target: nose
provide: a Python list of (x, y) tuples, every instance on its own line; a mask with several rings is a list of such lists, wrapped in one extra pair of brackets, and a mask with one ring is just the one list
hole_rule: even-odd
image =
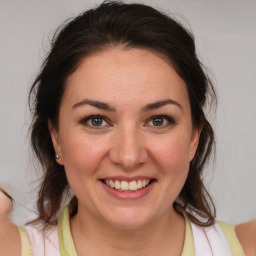
[(122, 166), (123, 169), (128, 170), (134, 169), (141, 165), (145, 163), (148, 158), (147, 150), (145, 146), (145, 142), (143, 138), (136, 129), (128, 128), (124, 128), (117, 131), (113, 139), (113, 143), (109, 154), (111, 161), (115, 164)]

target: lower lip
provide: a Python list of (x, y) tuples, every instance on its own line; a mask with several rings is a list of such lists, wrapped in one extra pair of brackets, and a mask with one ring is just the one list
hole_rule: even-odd
[(149, 193), (153, 186), (155, 182), (153, 181), (151, 184), (144, 188), (138, 190), (134, 192), (122, 192), (113, 188), (110, 187), (105, 184), (106, 183), (101, 182), (105, 190), (110, 194), (115, 197), (119, 199), (128, 200), (135, 200), (143, 197)]

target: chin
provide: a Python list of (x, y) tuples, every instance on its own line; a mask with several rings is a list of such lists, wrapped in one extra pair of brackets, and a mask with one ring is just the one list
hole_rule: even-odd
[(134, 230), (139, 229), (146, 225), (147, 222), (139, 222), (135, 221), (137, 222), (132, 221), (128, 222), (120, 222), (122, 221), (118, 222), (117, 221), (113, 222), (109, 222), (109, 224), (113, 227), (117, 229), (124, 230)]
[(113, 227), (117, 229), (130, 230), (135, 229), (139, 229), (148, 224), (149, 222), (150, 224), (150, 219), (148, 215), (146, 214), (142, 214), (142, 213), (137, 211), (135, 214), (129, 213), (112, 214), (111, 217), (106, 219), (109, 224)]

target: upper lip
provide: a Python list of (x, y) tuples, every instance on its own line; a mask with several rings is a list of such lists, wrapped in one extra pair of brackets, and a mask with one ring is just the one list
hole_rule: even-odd
[(120, 176), (112, 176), (110, 177), (104, 177), (99, 179), (102, 180), (114, 180), (125, 181), (129, 182), (134, 181), (142, 180), (146, 179), (151, 180), (156, 180), (156, 178), (149, 176), (136, 176), (132, 177)]

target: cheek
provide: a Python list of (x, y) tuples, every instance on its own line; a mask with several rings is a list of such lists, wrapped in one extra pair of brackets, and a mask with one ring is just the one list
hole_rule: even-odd
[(153, 149), (152, 155), (154, 155), (154, 160), (161, 166), (163, 171), (167, 173), (171, 173), (170, 172), (174, 173), (178, 172), (179, 173), (184, 171), (187, 172), (189, 166), (190, 160), (189, 155), (190, 157), (190, 143), (189, 139), (184, 136), (171, 136), (164, 138), (160, 141), (154, 143), (153, 141), (154, 146), (150, 147)]
[(190, 155), (190, 139), (186, 136), (180, 136), (170, 136), (166, 138), (158, 143), (155, 143), (154, 152), (151, 153), (154, 155), (154, 160), (157, 167), (160, 171), (159, 176), (165, 189), (165, 195), (162, 197), (166, 199), (166, 202), (174, 202), (180, 193), (183, 187), (187, 177), (189, 169), (190, 161), (189, 157)]
[(86, 138), (83, 134), (75, 133), (71, 136), (65, 136), (71, 139), (65, 139), (65, 143), (62, 144), (63, 163), (67, 173), (72, 173), (72, 175), (78, 174), (78, 176), (83, 175), (88, 175), (94, 173), (104, 157), (106, 153), (106, 149), (104, 145), (107, 145), (103, 141), (98, 139), (94, 136), (86, 136)]
[(189, 145), (188, 140), (184, 139), (186, 137), (175, 136), (171, 136), (161, 141), (154, 143), (155, 145), (151, 154), (154, 158), (155, 165), (158, 170), (159, 184), (161, 184), (162, 200), (161, 198), (162, 203), (166, 206), (166, 208), (170, 207), (170, 203), (173, 204), (178, 197), (184, 185), (188, 175), (190, 161), (189, 160)]
[(90, 192), (95, 189), (94, 185), (97, 178), (98, 173), (97, 171), (104, 158), (106, 150), (104, 146), (101, 141), (94, 137), (86, 136), (86, 137), (82, 134), (77, 133), (73, 133), (72, 136), (66, 136), (65, 141), (62, 145), (63, 162), (68, 182), (71, 188), (74, 193), (79, 199), (83, 199), (86, 193), (86, 197), (90, 202), (93, 196)]

